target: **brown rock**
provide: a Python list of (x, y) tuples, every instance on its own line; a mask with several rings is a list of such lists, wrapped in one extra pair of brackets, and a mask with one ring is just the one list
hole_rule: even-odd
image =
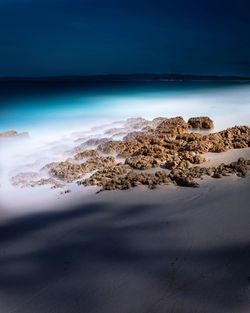
[(89, 149), (91, 150), (82, 150), (82, 151), (77, 153), (74, 157), (75, 160), (81, 160), (86, 158), (95, 157), (100, 157), (101, 155), (99, 151), (94, 149)]
[(206, 117), (193, 117), (188, 120), (188, 123), (189, 127), (195, 128), (198, 129), (212, 129), (214, 126), (213, 122), (210, 118), (205, 116)]

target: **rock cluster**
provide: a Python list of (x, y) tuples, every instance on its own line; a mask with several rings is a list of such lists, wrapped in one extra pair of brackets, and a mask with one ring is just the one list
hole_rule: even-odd
[(138, 186), (139, 185), (147, 185), (150, 189), (154, 189), (158, 185), (164, 184), (168, 184), (171, 182), (166, 172), (164, 171), (158, 171), (154, 173), (138, 172), (132, 171), (130, 167), (122, 164), (121, 164), (102, 170), (95, 172), (90, 178), (77, 182), (86, 186), (95, 185), (101, 187), (101, 190), (123, 190)]
[(158, 185), (175, 184), (179, 186), (190, 187), (198, 187), (199, 185), (196, 179), (200, 179), (206, 176), (217, 178), (230, 175), (235, 174), (241, 177), (245, 176), (250, 167), (250, 160), (246, 160), (240, 157), (237, 162), (233, 162), (227, 165), (222, 164), (217, 167), (202, 167), (198, 166), (190, 167), (179, 167), (171, 170), (170, 174), (166, 171), (162, 170), (151, 173), (140, 171), (140, 172), (132, 170), (131, 167), (124, 164), (118, 164), (114, 166), (105, 168), (96, 172), (91, 176), (89, 178), (78, 181), (78, 184), (88, 186), (97, 186), (101, 187), (101, 190), (120, 190), (129, 189), (141, 185), (147, 185), (150, 189), (154, 189)]
[[(232, 174), (244, 177), (249, 167), (249, 161), (242, 159), (228, 165), (222, 164), (217, 167), (206, 168), (199, 165), (205, 162), (204, 153), (211, 152), (222, 152), (232, 149), (250, 147), (250, 128), (246, 126), (236, 126), (219, 132), (206, 134), (190, 131), (190, 127), (202, 129), (212, 129), (213, 121), (207, 117), (190, 118), (187, 123), (182, 117), (168, 118), (161, 117), (150, 121), (143, 119), (128, 119), (123, 127), (133, 129), (121, 140), (117, 140), (93, 138), (85, 142), (73, 150), (74, 158), (58, 163), (47, 164), (42, 170), (53, 177), (66, 182), (78, 181), (79, 184), (100, 186), (103, 190), (126, 189), (142, 184), (153, 188), (157, 185), (171, 183), (183, 186), (198, 187), (197, 179), (207, 176), (216, 178)], [(122, 158), (122, 163), (118, 163), (115, 157)]]
[(237, 162), (233, 162), (228, 165), (224, 164), (225, 163), (222, 164), (214, 170), (212, 177), (216, 178), (220, 178), (224, 176), (228, 176), (232, 174), (235, 174), (240, 177), (245, 177), (247, 174), (248, 169), (249, 171), (250, 161), (250, 160), (246, 160), (243, 158), (239, 158)]
[(58, 178), (66, 182), (72, 182), (83, 177), (83, 176), (96, 170), (116, 163), (115, 158), (111, 156), (103, 157), (99, 156), (101, 157), (92, 157), (88, 159), (83, 163), (79, 164), (70, 162), (71, 161), (65, 161), (63, 162), (50, 164), (50, 165), (46, 167), (49, 169), (49, 173), (53, 176)]

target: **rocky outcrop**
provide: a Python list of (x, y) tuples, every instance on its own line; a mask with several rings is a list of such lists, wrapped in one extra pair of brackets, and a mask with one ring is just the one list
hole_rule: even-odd
[(79, 164), (70, 162), (71, 161), (65, 161), (63, 162), (50, 164), (47, 168), (52, 176), (56, 177), (66, 182), (72, 182), (81, 178), (88, 173), (90, 173), (98, 169), (105, 168), (105, 167), (116, 163), (115, 158), (111, 156), (107, 156), (109, 157), (94, 157), (87, 159), (87, 161), (83, 163)]
[[(202, 129), (209, 129), (214, 125), (209, 117), (191, 118), (187, 124), (182, 117), (166, 118), (160, 118), (149, 121), (143, 119), (128, 119), (124, 127), (130, 127), (133, 131), (129, 133), (121, 140), (113, 140), (105, 138), (99, 139), (91, 139), (74, 149), (74, 159), (58, 163), (48, 164), (44, 169), (53, 176), (67, 182), (79, 181), (80, 184), (89, 185), (96, 185), (106, 190), (111, 189), (127, 189), (142, 183), (154, 187), (158, 184), (171, 182), (180, 186), (197, 187), (197, 180), (204, 176), (219, 177), (234, 174), (244, 177), (249, 167), (248, 161), (243, 160), (227, 165), (223, 164), (216, 168), (206, 168), (201, 166), (205, 161), (203, 154), (209, 152), (222, 152), (232, 149), (250, 147), (250, 128), (246, 126), (236, 126), (219, 132), (206, 134), (190, 131), (190, 126)], [(115, 157), (123, 158), (122, 163), (118, 163)], [(162, 170), (152, 174), (153, 168)], [(97, 146), (96, 149), (86, 149), (90, 146)], [(118, 128), (113, 128), (112, 132), (116, 132)], [(91, 177), (86, 179), (86, 174)], [(105, 153), (109, 156), (101, 156)]]
[(129, 189), (141, 185), (147, 185), (150, 189), (154, 189), (159, 185), (165, 185), (172, 184), (185, 187), (198, 187), (199, 185), (197, 179), (201, 179), (205, 176), (216, 178), (235, 174), (241, 177), (244, 177), (250, 168), (250, 160), (246, 160), (241, 157), (237, 162), (233, 162), (227, 165), (222, 164), (217, 167), (203, 167), (197, 166), (191, 167), (184, 165), (174, 168), (170, 172), (163, 170), (154, 172), (138, 171), (133, 170), (128, 164), (117, 164), (97, 171), (87, 179), (80, 180), (77, 184), (88, 186), (97, 186), (101, 188), (100, 190), (120, 190)]
[(169, 184), (170, 180), (166, 172), (162, 171), (158, 171), (154, 173), (147, 173), (143, 172), (139, 173), (132, 171), (130, 167), (125, 165), (118, 165), (108, 169), (107, 171), (105, 170), (98, 171), (89, 178), (85, 180), (79, 182), (79, 184), (82, 184), (86, 186), (95, 185), (101, 187), (101, 190), (120, 190), (129, 189), (141, 185), (145, 185), (152, 189), (156, 188), (157, 185), (165, 184)]
[(213, 122), (210, 118), (205, 116), (206, 117), (193, 117), (188, 120), (188, 123), (189, 127), (197, 129), (203, 129), (208, 130), (213, 128), (214, 127), (214, 123)]
[(77, 164), (67, 161), (63, 161), (65, 162), (56, 163), (54, 166), (50, 167), (49, 172), (52, 176), (56, 177), (66, 182), (71, 182), (75, 180), (80, 179), (85, 173), (84, 169), (82, 168), (81, 164)]
[(220, 178), (224, 176), (228, 176), (232, 174), (235, 174), (240, 177), (245, 177), (247, 174), (248, 169), (249, 171), (250, 161), (250, 160), (246, 160), (243, 158), (239, 158), (237, 162), (233, 162), (228, 165), (222, 164), (216, 168), (214, 170), (212, 177), (216, 178)]

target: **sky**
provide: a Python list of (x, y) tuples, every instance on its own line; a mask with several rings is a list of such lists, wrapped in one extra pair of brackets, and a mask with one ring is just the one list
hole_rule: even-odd
[(63, 75), (82, 75), (124, 73), (179, 73), (194, 74), (239, 75), (250, 76), (250, 0), (244, 0), (68, 0), (0, 0), (0, 76), (40, 76)]

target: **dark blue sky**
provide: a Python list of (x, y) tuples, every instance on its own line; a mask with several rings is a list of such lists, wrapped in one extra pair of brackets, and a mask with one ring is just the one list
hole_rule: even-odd
[(149, 72), (160, 73), (169, 73), (218, 74), (225, 75), (229, 74), (250, 75), (250, 0), (244, 0), (96, 0), (0, 0), (0, 76), (30, 76), (53, 75), (92, 74)]

